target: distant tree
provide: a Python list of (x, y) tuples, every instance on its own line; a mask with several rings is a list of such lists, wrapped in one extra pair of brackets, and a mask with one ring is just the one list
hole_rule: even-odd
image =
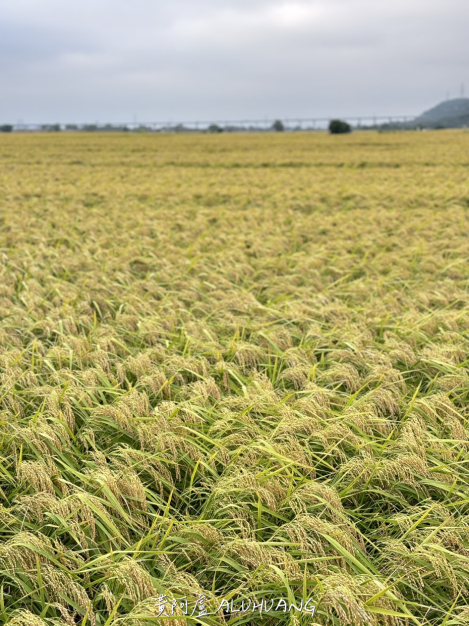
[(332, 134), (339, 134), (350, 133), (352, 129), (350, 125), (346, 122), (341, 120), (336, 119), (330, 121), (329, 126), (329, 132)]
[(0, 126), (0, 132), (12, 132), (13, 130), (13, 125), (7, 124), (5, 124)]
[(50, 132), (60, 132), (61, 130), (61, 125), (59, 124), (50, 124), (48, 125), (42, 125), (41, 128), (43, 131)]
[(285, 129), (283, 122), (280, 120), (276, 120), (272, 125), (272, 130), (279, 132), (283, 132)]
[(208, 132), (215, 133), (219, 133), (223, 132), (223, 128), (216, 124), (211, 124), (208, 128)]

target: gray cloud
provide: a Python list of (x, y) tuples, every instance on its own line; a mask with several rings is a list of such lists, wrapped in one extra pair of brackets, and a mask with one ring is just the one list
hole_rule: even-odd
[(2, 0), (0, 7), (0, 69), (2, 77), (0, 120), (52, 121), (129, 121), (135, 113), (142, 120), (245, 118), (418, 113), (443, 98), (447, 89), (456, 97), (461, 81), (469, 82), (469, 49), (466, 32), (469, 15), (468, 0), (256, 0), (171, 0), (111, 0), (41, 0)]

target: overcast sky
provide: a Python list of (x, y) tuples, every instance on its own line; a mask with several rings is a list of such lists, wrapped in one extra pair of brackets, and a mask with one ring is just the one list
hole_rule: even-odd
[(463, 82), (469, 95), (469, 0), (78, 0), (0, 0), (0, 122), (89, 122), (210, 120), (367, 115), (417, 114), (449, 96), (458, 97)]

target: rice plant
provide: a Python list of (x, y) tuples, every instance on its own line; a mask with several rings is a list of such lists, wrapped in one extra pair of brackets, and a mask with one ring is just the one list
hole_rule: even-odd
[[(319, 624), (325, 626), (469, 625), (469, 396), (468, 133), (450, 131), (392, 134), (357, 133), (344, 137), (308, 133), (260, 135), (4, 135), (0, 141), (0, 378), (0, 622), (12, 626), (137, 626), (149, 624)], [(294, 610), (310, 602), (315, 613)], [(192, 614), (196, 599), (207, 607)]]

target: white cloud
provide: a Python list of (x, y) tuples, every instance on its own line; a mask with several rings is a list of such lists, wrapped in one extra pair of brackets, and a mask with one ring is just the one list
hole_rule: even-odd
[(78, 3), (71, 0), (2, 0), (0, 11), (0, 70), (2, 74), (2, 98), (0, 102), (0, 120), (24, 118), (31, 120), (129, 120), (135, 112), (141, 119), (196, 118), (290, 116), (384, 113), (417, 113), (442, 98), (449, 88), (455, 96), (461, 80), (469, 83), (469, 49), (465, 30), (469, 16), (468, 0), (269, 0), (139, 0), (82, 0)]

